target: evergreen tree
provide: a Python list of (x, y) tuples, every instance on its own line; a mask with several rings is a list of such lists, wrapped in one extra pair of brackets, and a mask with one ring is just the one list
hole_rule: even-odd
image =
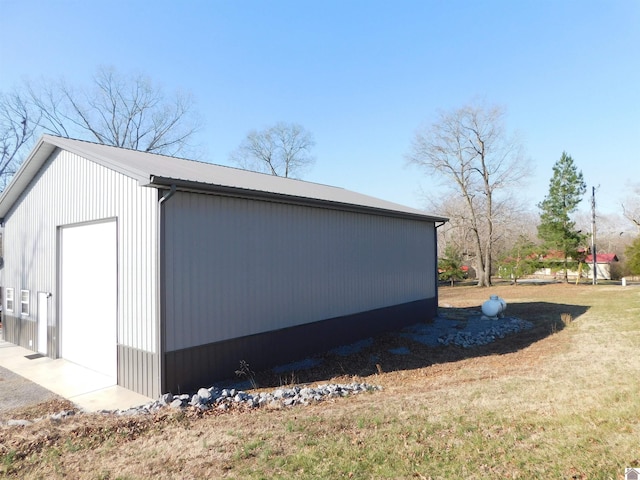
[(512, 279), (516, 286), (519, 279), (536, 271), (539, 265), (537, 247), (526, 235), (520, 235), (510, 250), (504, 254), (499, 263), (499, 270), (503, 278), (506, 277)]
[(627, 256), (627, 267), (629, 271), (632, 275), (640, 275), (640, 236), (638, 236), (633, 242), (632, 244), (628, 246), (625, 252)]
[(547, 248), (558, 250), (563, 253), (564, 279), (568, 283), (568, 257), (576, 258), (578, 247), (585, 241), (585, 236), (575, 229), (575, 223), (571, 219), (570, 215), (574, 213), (586, 190), (586, 185), (583, 179), (582, 172), (577, 170), (572, 158), (565, 151), (553, 167), (553, 176), (550, 181), (548, 194), (538, 206), (541, 210), (540, 221), (538, 228), (538, 235)]
[(453, 287), (455, 280), (460, 280), (464, 278), (465, 274), (464, 270), (462, 268), (462, 256), (456, 248), (447, 245), (444, 257), (439, 259), (438, 263), (439, 279), (441, 281), (449, 281)]

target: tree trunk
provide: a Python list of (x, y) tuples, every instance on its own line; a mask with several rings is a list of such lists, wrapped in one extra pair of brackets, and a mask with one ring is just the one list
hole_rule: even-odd
[(484, 271), (485, 277), (485, 286), (492, 286), (491, 273), (491, 265), (492, 261), (491, 246), (491, 241), (489, 241), (485, 251), (485, 273)]
[[(568, 262), (567, 253), (568, 247), (566, 237), (563, 240), (563, 244), (564, 276), (564, 282), (568, 284), (569, 283), (568, 278)], [(566, 221), (564, 225), (564, 230), (566, 231), (567, 230), (566, 223)]]
[(485, 271), (486, 266), (482, 246), (482, 241), (478, 225), (478, 216), (475, 210), (471, 195), (463, 188), (465, 200), (469, 208), (476, 256), (476, 264), (477, 286), (481, 287), (488, 286), (486, 282)]
[(490, 182), (489, 173), (486, 162), (486, 153), (484, 140), (478, 136), (478, 142), (481, 147), (479, 153), (481, 158), (482, 172), (484, 183), (484, 192), (486, 196), (486, 205), (485, 209), (487, 234), (485, 249), (485, 285), (490, 287), (492, 283), (491, 274), (492, 263), (493, 231), (493, 200), (492, 196), (493, 190)]
[(488, 206), (487, 211), (488, 215), (487, 226), (488, 230), (487, 237), (487, 243), (485, 249), (485, 282), (486, 286), (492, 286), (492, 274), (491, 270), (492, 266), (492, 258), (493, 236), (493, 222), (492, 213), (491, 194), (488, 194)]
[(484, 259), (479, 237), (477, 237), (476, 248), (476, 263), (477, 287), (482, 287), (489, 286), (486, 284), (485, 267)]

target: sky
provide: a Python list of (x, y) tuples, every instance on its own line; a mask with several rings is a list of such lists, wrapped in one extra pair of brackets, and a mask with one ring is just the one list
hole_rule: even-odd
[[(405, 164), (416, 132), (434, 123), (439, 113), (456, 109), (476, 100), (506, 108), (506, 129), (519, 135), (533, 168), (527, 184), (517, 188), (518, 196), (534, 210), (547, 193), (553, 165), (566, 150), (583, 174), (589, 190), (595, 186), (599, 216), (621, 214), (620, 203), (631, 194), (631, 183), (640, 181), (640, 0), (446, 0), (241, 0), (175, 1), (101, 0), (0, 0), (0, 92), (26, 80), (65, 78), (71, 84), (87, 84), (99, 66), (112, 66), (122, 73), (144, 73), (167, 92), (191, 92), (204, 125), (194, 140), (203, 149), (202, 160), (230, 166), (229, 156), (251, 129), (261, 129), (280, 121), (299, 123), (314, 135), (316, 163), (303, 179), (345, 188), (417, 208), (427, 208), (428, 200), (444, 193), (438, 179)], [(591, 201), (586, 195), (581, 208), (588, 211)]]

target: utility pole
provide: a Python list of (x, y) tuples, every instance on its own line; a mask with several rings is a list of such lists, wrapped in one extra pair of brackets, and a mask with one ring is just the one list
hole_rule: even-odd
[(592, 186), (592, 235), (591, 242), (592, 264), (592, 284), (595, 285), (597, 284), (597, 263), (596, 240), (596, 209), (595, 192), (596, 188)]

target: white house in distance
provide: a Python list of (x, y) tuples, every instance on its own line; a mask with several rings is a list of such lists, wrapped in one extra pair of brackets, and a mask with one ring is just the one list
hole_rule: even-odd
[[(611, 263), (620, 261), (615, 253), (596, 253), (596, 268), (597, 274), (596, 279), (611, 280)], [(593, 254), (586, 255), (585, 261), (589, 267), (588, 278), (593, 278)]]
[(114, 383), (154, 398), (166, 391), (187, 391), (233, 375), (243, 359), (255, 370), (296, 360), (331, 347), (435, 317), (437, 306), (436, 227), (447, 219), (339, 188), (209, 164), (44, 135), (0, 197), (4, 263), (0, 276), (6, 340), (54, 358), (63, 358), (114, 377)]

